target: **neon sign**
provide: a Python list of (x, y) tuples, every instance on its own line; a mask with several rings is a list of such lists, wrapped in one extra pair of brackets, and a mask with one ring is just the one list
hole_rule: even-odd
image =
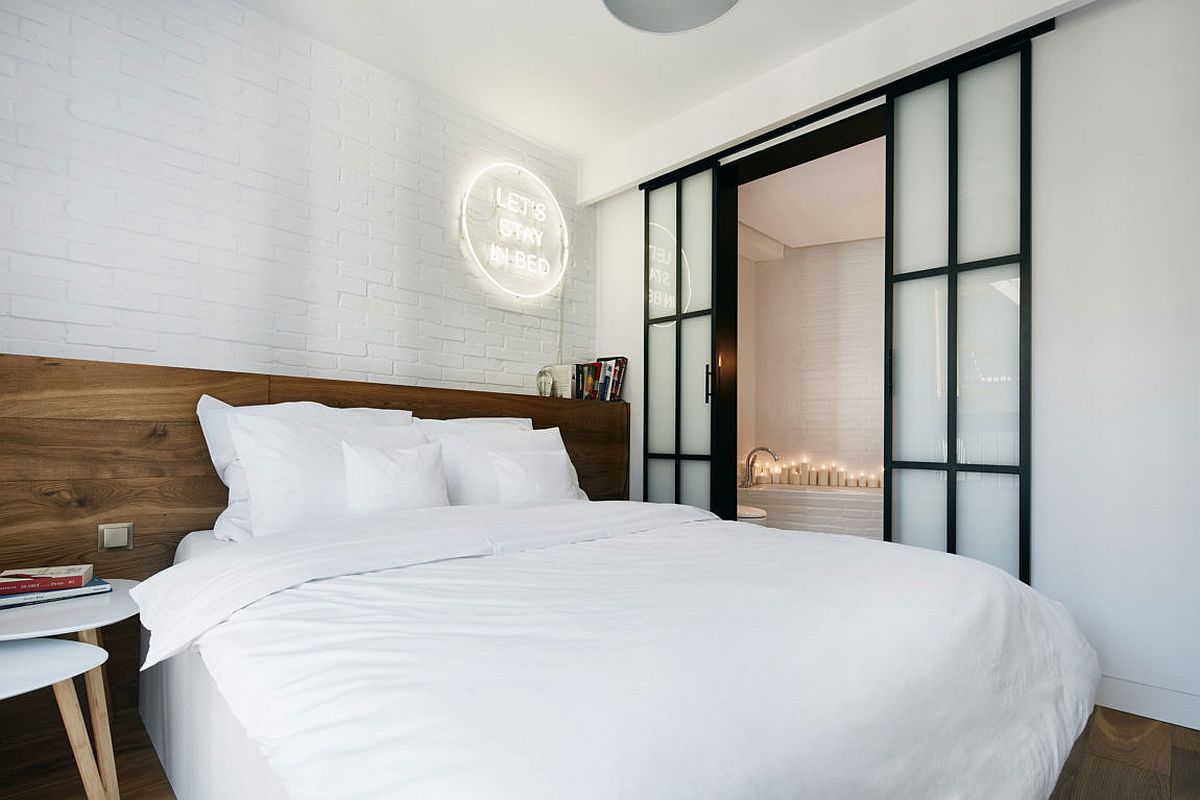
[(460, 223), (464, 251), (492, 284), (515, 297), (530, 298), (542, 296), (556, 287), (564, 276), (569, 254), (568, 232), (562, 210), (551, 190), (541, 179), (527, 169), (511, 163), (496, 163), (484, 168), (472, 179), (463, 196)]

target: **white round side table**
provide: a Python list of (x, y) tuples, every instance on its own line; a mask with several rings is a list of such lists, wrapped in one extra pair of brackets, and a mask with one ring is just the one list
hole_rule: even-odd
[(97, 646), (64, 639), (27, 639), (0, 642), (0, 700), (52, 685), (63, 722), (88, 800), (109, 800), (110, 796), (101, 777), (82, 714), (73, 679), (77, 675), (97, 670), (107, 660), (108, 652)]
[[(81, 643), (101, 648), (100, 628), (129, 618), (138, 613), (138, 608), (128, 592), (139, 582), (125, 579), (108, 579), (113, 590), (102, 594), (78, 597), (0, 610), (0, 645), (13, 642), (74, 633)], [(98, 663), (84, 672), (95, 750), (95, 760), (106, 793), (99, 796), (100, 800), (119, 800), (119, 791), (113, 751), (103, 671)], [(78, 764), (80, 756), (72, 737), (72, 745)]]

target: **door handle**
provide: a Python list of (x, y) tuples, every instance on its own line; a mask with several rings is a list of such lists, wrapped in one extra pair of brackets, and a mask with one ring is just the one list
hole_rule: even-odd
[(705, 364), (705, 403), (709, 404), (712, 396), (712, 371), (711, 364)]

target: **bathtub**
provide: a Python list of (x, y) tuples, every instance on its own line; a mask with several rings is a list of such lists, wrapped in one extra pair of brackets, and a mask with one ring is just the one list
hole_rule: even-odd
[(744, 521), (779, 529), (802, 530), (853, 535), (882, 540), (883, 506), (882, 489), (803, 486), (788, 484), (760, 484), (750, 488), (738, 488), (737, 504), (757, 507), (766, 511), (765, 519)]

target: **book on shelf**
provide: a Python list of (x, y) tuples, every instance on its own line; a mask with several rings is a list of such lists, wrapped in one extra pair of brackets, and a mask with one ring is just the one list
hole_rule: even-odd
[(34, 591), (0, 596), (0, 610), (84, 596), (100, 594), (111, 591), (112, 587), (109, 583), (100, 578), (93, 577), (88, 583), (80, 587), (43, 591)]
[(93, 565), (89, 564), (3, 570), (0, 574), (0, 596), (29, 592), (79, 588), (85, 586), (94, 576)]
[(623, 356), (598, 358), (594, 361), (575, 365), (574, 398), (579, 399), (610, 401), (620, 400), (628, 359)]

